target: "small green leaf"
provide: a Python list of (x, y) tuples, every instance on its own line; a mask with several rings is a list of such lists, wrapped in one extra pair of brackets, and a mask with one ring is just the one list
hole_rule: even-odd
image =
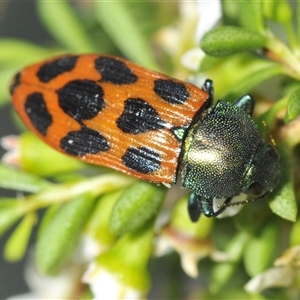
[(241, 5), (245, 2), (227, 0), (223, 0), (222, 3), (222, 17), (226, 23), (227, 24), (232, 24), (230, 25), (237, 24), (238, 24), (241, 9)]
[(244, 27), (250, 30), (262, 32), (264, 29), (264, 23), (262, 7), (262, 1), (249, 0), (247, 1), (240, 1), (222, 0), (222, 7), (224, 24), (237, 25)]
[(275, 102), (273, 104), (267, 111), (256, 118), (256, 121), (259, 127), (264, 125), (265, 124), (266, 124), (269, 131), (271, 131), (276, 125), (277, 127), (277, 117), (278, 113), (286, 108), (289, 96), (290, 95), (285, 95), (283, 98), (279, 99)]
[(10, 168), (0, 163), (0, 187), (10, 189), (34, 193), (42, 190), (52, 185), (51, 183), (41, 178), (25, 172), (16, 169)]
[(286, 74), (283, 66), (279, 64), (259, 58), (248, 53), (241, 53), (236, 55), (225, 58), (213, 58), (212, 62), (205, 65), (209, 65), (208, 69), (204, 70), (208, 77), (209, 78), (213, 78), (216, 83), (215, 88), (215, 97), (218, 98), (229, 101), (234, 101), (242, 95), (249, 92), (263, 82), (268, 79), (272, 78), (277, 75)]
[(53, 204), (55, 205), (50, 205), (46, 210), (41, 221), (39, 225), (38, 231), (38, 235), (37, 239), (39, 239), (43, 233), (44, 231), (49, 225), (56, 215), (58, 210), (59, 210), (60, 206), (60, 204)]
[(290, 240), (291, 246), (296, 246), (300, 245), (300, 220), (298, 217), (298, 219), (293, 225), (290, 236)]
[(272, 20), (276, 21), (283, 24), (292, 23), (293, 19), (293, 12), (291, 7), (288, 1), (282, 0), (280, 1), (262, 1), (264, 16), (269, 19)]
[[(119, 281), (120, 286), (126, 286), (134, 290), (137, 290), (143, 293), (147, 292), (150, 286), (150, 279), (148, 269), (147, 267), (153, 250), (154, 224), (153, 218), (136, 231), (125, 234), (119, 238), (113, 246), (107, 251), (103, 253), (97, 258), (95, 268), (106, 270)], [(144, 299), (146, 297), (139, 297)]]
[(211, 289), (213, 293), (217, 293), (223, 288), (233, 275), (242, 256), (244, 248), (245, 248), (250, 237), (247, 233), (242, 231), (238, 233), (229, 241), (224, 250), (232, 259), (228, 261), (217, 264), (213, 267), (212, 272)]
[(73, 253), (76, 247), (80, 237), (80, 235), (95, 203), (95, 199), (91, 198), (88, 194), (84, 194), (69, 202), (63, 206), (49, 223), (46, 229), (45, 227), (37, 242), (36, 251), (36, 259), (38, 268), (42, 273), (51, 274), (55, 274), (66, 261)]
[(297, 212), (297, 208), (295, 196), (293, 188), (293, 184), (291, 182), (289, 183), (286, 182), (284, 185), (281, 185), (281, 189), (279, 194), (274, 196), (271, 200), (270, 203), (270, 207), (273, 212), (274, 213), (281, 217), (285, 219), (293, 222), (296, 220)]
[(206, 33), (200, 43), (200, 46), (205, 53), (209, 55), (218, 57), (231, 55), (239, 52), (246, 51), (251, 51), (260, 48), (264, 47), (266, 44), (266, 38), (262, 35), (257, 32), (248, 30), (244, 28), (229, 26), (224, 26), (226, 27), (221, 27)]
[(53, 1), (46, 1), (40, 0), (37, 2), (38, 11), (42, 21), (47, 28), (56, 39), (69, 50), (79, 52), (93, 52), (95, 51), (94, 47), (88, 37), (88, 35), (85, 31), (84, 27), (82, 26), (82, 22), (71, 7), (67, 0)]
[(249, 276), (253, 277), (262, 272), (268, 267), (270, 266), (275, 257), (274, 252), (275, 248), (274, 247), (274, 241), (276, 241), (276, 237), (278, 229), (277, 225), (273, 223), (265, 225), (262, 229), (261, 233), (252, 237), (245, 248), (244, 255), (244, 262), (246, 270)]
[(11, 199), (1, 198), (0, 201), (0, 236), (14, 224), (23, 214), (22, 205), (21, 201), (15, 199)]
[(245, 78), (233, 86), (231, 90), (229, 90), (225, 97), (227, 97), (231, 99), (237, 99), (238, 95), (242, 95), (250, 91), (257, 86), (267, 80), (283, 73), (283, 69), (281, 65), (273, 64), (268, 65), (270, 66), (265, 67), (262, 65), (260, 70), (256, 70), (256, 71), (250, 74)]
[(209, 239), (212, 233), (213, 223), (214, 225), (215, 218), (210, 218), (202, 217), (196, 222), (191, 222), (187, 208), (188, 198), (187, 194), (177, 201), (174, 207), (171, 215), (170, 224), (175, 231), (182, 232), (187, 236), (193, 237), (198, 240), (205, 240)]
[(111, 246), (116, 239), (116, 235), (113, 235), (110, 230), (110, 220), (112, 211), (114, 206), (116, 202), (120, 197), (124, 191), (123, 189), (110, 193), (104, 194), (99, 200), (92, 214), (87, 223), (85, 228), (85, 232), (95, 240), (96, 240), (100, 243), (102, 247)]
[(293, 120), (300, 115), (300, 88), (297, 88), (290, 96), (287, 105), (287, 109), (286, 114), (284, 118), (284, 121), (287, 123)]
[(249, 0), (251, 1), (247, 1), (239, 2), (241, 7), (241, 8), (238, 12), (239, 19), (242, 26), (245, 27), (250, 30), (262, 32), (264, 31), (264, 27), (263, 10), (263, 2), (261, 1)]
[(23, 219), (18, 226), (11, 235), (6, 243), (4, 250), (4, 256), (6, 260), (14, 262), (19, 260), (22, 259), (26, 251), (32, 229), (35, 223), (37, 218), (35, 213), (28, 213)]
[(21, 68), (28, 64), (34, 62), (32, 61), (37, 61), (42, 60), (48, 57), (53, 53), (53, 50), (48, 49), (29, 42), (24, 40), (10, 39), (0, 39), (0, 62), (1, 66), (10, 66), (16, 68)]
[(84, 167), (83, 163), (73, 158), (67, 156), (63, 154), (52, 148), (35, 135), (30, 132), (26, 132), (20, 136), (20, 162), (23, 169), (33, 174), (41, 176), (51, 176), (66, 172), (77, 170)]
[(139, 181), (126, 189), (118, 201), (113, 209), (111, 217), (110, 225), (111, 231), (115, 234), (122, 234), (133, 231), (139, 228), (147, 221), (156, 213), (157, 213), (164, 199), (166, 192), (166, 188), (157, 186), (146, 182)]
[(130, 59), (146, 67), (157, 70), (159, 69), (150, 50), (150, 45), (148, 41), (140, 30), (140, 25), (135, 21), (131, 12), (122, 1), (98, 1), (95, 2), (96, 8), (96, 15), (99, 22), (110, 36), (110, 37), (123, 53)]
[(9, 102), (10, 97), (9, 94), (9, 85), (12, 78), (15, 73), (14, 69), (8, 69), (4, 68), (1, 70), (0, 68), (0, 107), (8, 102)]
[(292, 150), (288, 145), (282, 144), (277, 147), (280, 153), (281, 167), (281, 172), (280, 181), (278, 186), (270, 196), (269, 204), (272, 211), (279, 216), (285, 219), (293, 222), (296, 220), (297, 212), (297, 205), (294, 190), (293, 184), (292, 167), (293, 166), (292, 157), (293, 157)]

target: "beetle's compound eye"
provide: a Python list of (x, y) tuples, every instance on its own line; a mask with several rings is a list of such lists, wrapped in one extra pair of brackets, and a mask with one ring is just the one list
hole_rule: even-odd
[(257, 182), (253, 182), (249, 187), (248, 192), (249, 195), (255, 198), (262, 196), (266, 192), (264, 188), (261, 184)]

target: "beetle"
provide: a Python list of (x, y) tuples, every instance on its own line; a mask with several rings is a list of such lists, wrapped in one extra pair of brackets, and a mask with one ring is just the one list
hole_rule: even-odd
[[(213, 84), (211, 80), (206, 80), (202, 89), (193, 85), (141, 67), (124, 59), (114, 56), (93, 54), (83, 55), (62, 55), (27, 67), (15, 75), (10, 86), (10, 91), (15, 109), (27, 127), (47, 143), (59, 151), (89, 163), (109, 167), (143, 180), (168, 185), (176, 182), (181, 174), (183, 187), (190, 190), (188, 209), (191, 220), (197, 221), (201, 213), (208, 217), (217, 216), (227, 207), (234, 196), (244, 193), (254, 198), (261, 198), (274, 188), (278, 182), (280, 170), (278, 153), (275, 147), (264, 140), (252, 118), (254, 107), (254, 99), (249, 95), (244, 95), (233, 103), (219, 101), (213, 106)], [(213, 199), (224, 198), (224, 204), (216, 212), (213, 207)]]

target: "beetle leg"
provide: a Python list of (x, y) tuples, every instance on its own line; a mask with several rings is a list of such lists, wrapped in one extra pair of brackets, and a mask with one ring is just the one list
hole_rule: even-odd
[[(211, 198), (205, 198), (201, 197), (203, 198), (198, 198), (200, 199), (200, 203), (201, 211), (206, 217), (212, 217), (216, 215), (216, 212), (214, 212), (213, 205), (213, 199)], [(219, 211), (218, 209), (217, 213)]]
[(208, 103), (209, 107), (211, 105), (213, 101), (214, 91), (213, 85), (213, 81), (209, 79), (208, 79), (206, 80), (205, 81), (203, 86), (203, 90), (208, 93), (209, 97), (208, 99)]
[(218, 210), (216, 211), (213, 210), (213, 203), (212, 199), (205, 199), (205, 201), (202, 201), (202, 210), (203, 214), (207, 217), (215, 217), (222, 213), (227, 207), (228, 204), (230, 203), (233, 198), (234, 197), (228, 197), (230, 198), (226, 198), (224, 202)]
[(206, 217), (215, 217), (222, 213), (227, 207), (227, 205), (231, 202), (232, 198), (232, 197), (225, 199), (225, 200), (222, 206), (216, 211), (214, 211), (213, 206), (213, 199), (209, 198), (204, 198), (194, 193), (191, 193), (188, 200), (188, 210), (190, 218), (192, 222), (197, 222), (202, 212)]
[(194, 193), (190, 193), (188, 201), (188, 210), (189, 216), (192, 222), (197, 222), (201, 214), (201, 200), (200, 196), (199, 196)]
[(246, 94), (236, 100), (233, 104), (238, 107), (242, 109), (251, 116), (252, 116), (254, 108), (254, 104), (255, 104), (254, 100), (251, 95), (247, 94)]

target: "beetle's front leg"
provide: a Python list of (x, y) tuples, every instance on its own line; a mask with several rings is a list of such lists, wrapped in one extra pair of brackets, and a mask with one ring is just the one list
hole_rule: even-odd
[(254, 100), (251, 95), (247, 94), (243, 96), (236, 100), (233, 104), (238, 107), (245, 111), (247, 113), (251, 116), (252, 116), (254, 110), (254, 106), (255, 104)]
[(214, 211), (213, 204), (213, 199), (209, 198), (205, 198), (195, 194), (196, 193), (191, 193), (188, 200), (188, 210), (190, 218), (192, 222), (197, 222), (202, 212), (206, 217), (215, 217), (222, 213), (225, 210), (232, 199), (232, 197), (227, 198), (224, 202), (222, 206), (216, 211)]

